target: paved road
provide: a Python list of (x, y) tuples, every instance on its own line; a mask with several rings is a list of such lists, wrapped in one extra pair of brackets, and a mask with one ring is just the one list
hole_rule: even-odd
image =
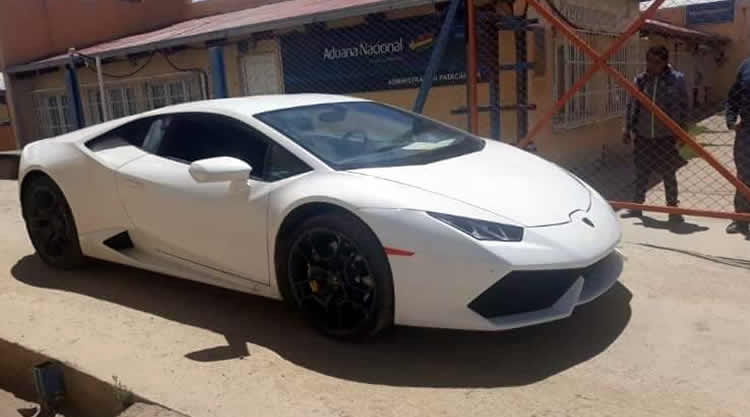
[(17, 206), (15, 182), (0, 182), (0, 318), (0, 337), (51, 353), (107, 381), (116, 376), (126, 387), (143, 396), (196, 417), (277, 416), (554, 416), (601, 417), (605, 416), (744, 417), (750, 415), (750, 302), (750, 241), (723, 235), (724, 222), (698, 220), (673, 230), (657, 216), (627, 223), (623, 250), (628, 258), (622, 282), (599, 300), (578, 310), (571, 319), (533, 328), (497, 334), (484, 334), (400, 328), (388, 337), (370, 344), (340, 344), (318, 336), (278, 303), (114, 265), (98, 264), (77, 272), (54, 272), (40, 263), (26, 239)]

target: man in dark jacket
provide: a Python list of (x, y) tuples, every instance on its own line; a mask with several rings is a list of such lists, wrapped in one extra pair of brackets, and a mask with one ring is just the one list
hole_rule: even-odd
[[(750, 187), (750, 59), (747, 59), (740, 67), (735, 81), (729, 93), (726, 114), (727, 127), (736, 132), (734, 147), (734, 156), (738, 179)], [(750, 201), (738, 190), (735, 195), (735, 212), (750, 214)], [(735, 221), (728, 226), (727, 232), (731, 234), (741, 233), (746, 234), (750, 233), (749, 223), (745, 221)]]
[[(682, 162), (677, 146), (678, 142), (672, 131), (635, 99), (631, 98), (628, 103), (623, 141), (628, 145), (634, 140), (634, 159), (636, 174), (634, 202), (643, 204), (646, 199), (650, 175), (656, 172), (664, 182), (667, 205), (676, 207), (678, 203), (678, 186), (676, 173)], [(647, 71), (636, 77), (635, 82), (639, 89), (678, 124), (685, 127), (688, 120), (688, 95), (684, 75), (669, 66), (669, 50), (663, 46), (654, 46), (647, 51)], [(670, 222), (684, 222), (682, 215), (670, 215)], [(641, 210), (631, 210), (629, 216), (642, 217)]]

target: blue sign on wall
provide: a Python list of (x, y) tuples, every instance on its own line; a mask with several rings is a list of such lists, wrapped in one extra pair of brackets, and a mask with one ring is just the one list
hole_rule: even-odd
[[(311, 92), (332, 93), (346, 93), (418, 87), (421, 83), (442, 23), (440, 17), (434, 15), (394, 20), (382, 20), (347, 28), (326, 30), (322, 29), (284, 35), (281, 39), (285, 93)], [(466, 79), (465, 62), (466, 52), (463, 22), (458, 19), (435, 79), (434, 85), (464, 84)]]
[(715, 2), (690, 5), (686, 7), (686, 25), (712, 24), (716, 24), (733, 22), (735, 17), (735, 0), (725, 0)]

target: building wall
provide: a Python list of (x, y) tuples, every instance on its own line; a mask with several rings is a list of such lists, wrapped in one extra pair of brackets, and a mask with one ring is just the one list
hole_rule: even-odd
[[(466, 105), (466, 88), (462, 85), (456, 86), (445, 86), (433, 87), (430, 92), (424, 108), (423, 114), (445, 123), (453, 125), (463, 129), (468, 129), (468, 119), (466, 114), (460, 115), (452, 114), (453, 110)], [(418, 89), (403, 89), (374, 92), (354, 93), (350, 95), (377, 101), (411, 110), (414, 104), (418, 93)], [(489, 116), (485, 113), (480, 113), (479, 122), (479, 134), (486, 137), (490, 135)], [(489, 91), (486, 84), (480, 84), (478, 90), (478, 97), (479, 103), (487, 103), (489, 99)]]
[[(0, 0), (0, 54), (0, 69), (63, 53), (72, 47), (81, 48), (130, 35), (154, 30), (185, 20), (261, 6), (283, 0), (205, 0), (197, 2), (186, 0), (149, 0), (141, 2), (134, 2), (123, 0)], [(23, 41), (19, 42), (18, 33), (23, 33)]]
[[(12, 77), (12, 82), (15, 92), (13, 96), (15, 104), (20, 110), (19, 115), (16, 119), (18, 134), (22, 144), (44, 137), (34, 101), (35, 95), (48, 94), (65, 94), (64, 70), (58, 70), (33, 77), (25, 78)], [(110, 77), (105, 77), (105, 87), (117, 86), (126, 83), (136, 83), (153, 78), (186, 74), (195, 74), (201, 81), (202, 85), (210, 91), (209, 62), (207, 50), (203, 49), (187, 49), (170, 55), (169, 60), (177, 67), (183, 69), (200, 70), (204, 72), (206, 77), (195, 71), (180, 71), (173, 68), (161, 54), (155, 54), (148, 65), (136, 74), (125, 79)], [(149, 57), (142, 57), (135, 60), (122, 60), (104, 64), (103, 69), (104, 74), (119, 75), (132, 73), (147, 61)], [(89, 68), (78, 68), (77, 74), (82, 93), (85, 108), (87, 103), (94, 105), (85, 94), (91, 89), (98, 89), (97, 75), (92, 66)], [(235, 67), (231, 66), (226, 70), (231, 76), (231, 70)], [(233, 84), (229, 88), (236, 88)]]
[[(13, 83), (17, 90), (24, 91), (17, 99), (22, 116), (18, 123), (23, 126), (22, 139), (24, 143), (43, 137), (34, 108), (33, 97), (35, 93), (64, 92), (64, 72), (60, 70), (27, 79), (14, 79)], [(447, 123), (466, 128), (467, 124), (467, 116), (450, 114), (453, 110), (466, 104), (466, 94), (464, 85), (435, 87), (430, 92), (425, 107), (425, 114)], [(241, 61), (245, 56), (260, 53), (276, 51), (277, 43), (272, 40), (264, 40), (246, 52), (241, 53), (236, 44), (224, 47), (224, 55), (228, 92), (231, 97), (245, 96), (244, 75), (241, 69)], [(408, 109), (412, 107), (417, 95), (417, 89), (406, 89), (370, 92), (353, 92), (348, 95), (376, 100)], [(170, 60), (180, 68), (199, 68), (210, 74), (209, 58), (206, 50), (191, 50), (182, 51), (170, 56)], [(156, 54), (150, 64), (137, 74), (127, 79), (129, 82), (177, 73), (166, 61), (163, 56)], [(142, 58), (135, 61), (120, 61), (103, 65), (103, 71), (107, 74), (126, 74), (143, 64), (147, 58)], [(97, 79), (94, 71), (81, 68), (77, 72), (82, 91), (91, 88), (97, 88)], [(484, 113), (480, 118), (481, 135), (489, 135), (489, 117)], [(480, 103), (488, 102), (488, 91), (487, 84), (480, 84)], [(105, 86), (116, 86), (120, 80), (105, 77)], [(209, 80), (209, 96), (213, 95)]]
[[(560, 131), (547, 127), (538, 138), (538, 145), (542, 154), (552, 159), (560, 161), (574, 161), (600, 154), (603, 138), (613, 138), (621, 127), (615, 120), (569, 131)], [(19, 108), (24, 109), (18, 123), (24, 126), (19, 129), (23, 143), (42, 137), (37, 116), (34, 111), (33, 93), (52, 90), (63, 91), (64, 86), (62, 70), (21, 80), (14, 79), (14, 88), (20, 92), (18, 102)], [(467, 116), (452, 114), (453, 110), (466, 105), (466, 90), (464, 85), (433, 87), (425, 105), (425, 115), (463, 128), (467, 128)], [(244, 76), (241, 63), (244, 55), (272, 51), (277, 47), (276, 42), (268, 40), (260, 42), (242, 54), (235, 43), (225, 47), (225, 66), (230, 97), (244, 95)], [(547, 72), (543, 75), (530, 73), (529, 101), (545, 110), (552, 102), (553, 47), (544, 48)], [(350, 95), (376, 100), (409, 109), (413, 106), (418, 92), (416, 88), (398, 90), (354, 92)], [(210, 74), (208, 53), (201, 45), (193, 45), (196, 49), (184, 50), (171, 56), (171, 60), (181, 68), (199, 68)], [(176, 72), (161, 55), (156, 55), (150, 64), (130, 79), (146, 79)], [(516, 142), (516, 111), (506, 111), (501, 114), (502, 138), (507, 142)], [(104, 64), (104, 72), (110, 74), (128, 74), (142, 64), (146, 58), (141, 58), (135, 61), (125, 60)], [(515, 74), (505, 71), (501, 85), (502, 104), (515, 103)], [(501, 35), (501, 63), (511, 63), (515, 61), (513, 48), (503, 48), (502, 45), (513, 44), (512, 34), (504, 31)], [(433, 7), (427, 7), (388, 12), (386, 17), (395, 19), (434, 12)], [(96, 73), (87, 69), (79, 69), (78, 74), (82, 88), (96, 86)], [(363, 18), (353, 18), (327, 23), (331, 29), (362, 24)], [(478, 87), (478, 103), (485, 104), (489, 103), (489, 84), (481, 83)], [(489, 136), (489, 113), (480, 113), (480, 135)], [(530, 112), (530, 127), (537, 119), (541, 112)], [(551, 44), (551, 31), (546, 30), (546, 44)], [(112, 85), (119, 80), (106, 78), (107, 85)], [(203, 3), (208, 5), (212, 0)]]
[(726, 50), (727, 51), (725, 63), (719, 67), (718, 71), (714, 76), (717, 81), (717, 94), (724, 98), (729, 90), (736, 77), (737, 70), (740, 64), (750, 56), (750, 38), (748, 38), (750, 31), (750, 18), (748, 11), (750, 7), (750, 0), (736, 0), (735, 21), (732, 23), (716, 25), (705, 25), (695, 26), (696, 29), (725, 36), (731, 39), (731, 43)]
[(5, 151), (12, 150), (16, 149), (16, 145), (12, 127), (9, 123), (4, 123), (0, 122), (0, 151)]
[[(548, 158), (566, 165), (589, 163), (599, 158), (604, 154), (623, 153), (630, 151), (620, 143), (623, 120), (620, 116), (606, 120), (598, 121), (573, 129), (562, 129), (548, 124), (539, 134), (536, 141), (540, 153)], [(544, 70), (530, 71), (529, 102), (537, 105), (539, 110), (529, 112), (529, 129), (533, 126), (556, 101), (554, 85), (555, 37), (553, 30), (545, 23), (543, 49), (535, 49), (533, 34), (528, 37), (530, 60), (539, 62)], [(19, 116), (15, 118), (22, 144), (40, 137), (38, 118), (34, 111), (33, 93), (51, 89), (61, 91), (64, 87), (62, 70), (24, 79), (13, 77), (14, 99), (19, 110)], [(451, 114), (453, 110), (466, 105), (466, 88), (462, 85), (433, 87), (426, 103), (424, 114), (463, 128), (467, 126), (467, 116)], [(244, 96), (244, 76), (241, 63), (244, 56), (250, 54), (277, 51), (277, 43), (273, 40), (264, 40), (249, 48), (246, 52), (241, 52), (237, 44), (231, 42), (224, 50), (229, 96)], [(203, 45), (191, 45), (192, 49), (183, 50), (171, 56), (171, 60), (180, 68), (198, 68), (210, 75), (209, 55)], [(416, 99), (417, 88), (410, 89), (351, 93), (352, 95), (376, 100), (410, 109)], [(145, 79), (176, 73), (163, 56), (157, 54), (149, 65), (130, 79)], [(502, 72), (500, 93), (502, 105), (516, 103), (515, 90), (515, 72)], [(501, 113), (502, 140), (514, 143), (517, 137), (516, 111), (505, 111)], [(145, 61), (142, 57), (135, 61), (124, 60), (104, 64), (104, 72), (111, 74), (125, 74), (131, 72)], [(515, 63), (514, 49), (506, 46), (515, 44), (511, 32), (500, 32), (500, 64)], [(96, 73), (87, 69), (79, 69), (79, 78), (83, 88), (96, 86)], [(432, 7), (397, 11), (386, 14), (389, 19), (432, 12)], [(489, 136), (489, 114), (480, 112), (480, 135)], [(489, 100), (489, 84), (479, 84), (479, 104), (487, 104)], [(330, 27), (342, 27), (362, 23), (361, 17), (328, 23)], [(107, 85), (113, 85), (119, 80), (106, 78)], [(217, 0), (207, 0), (206, 5)]]
[[(736, 76), (736, 72), (740, 64), (750, 56), (750, 39), (748, 35), (750, 31), (750, 0), (735, 0), (735, 21), (730, 23), (701, 25), (690, 26), (691, 28), (728, 37), (732, 42), (725, 48), (726, 54), (726, 60), (710, 75), (710, 79), (716, 83), (713, 89), (717, 101), (724, 99)], [(660, 10), (657, 18), (679, 25), (686, 25), (686, 7), (679, 7)]]
[[(621, 142), (624, 119), (621, 115), (601, 120), (593, 119), (576, 127), (564, 128), (548, 122), (533, 139), (538, 152), (546, 158), (568, 167), (589, 165), (604, 157), (620, 157), (631, 151)], [(529, 71), (528, 102), (537, 105), (537, 111), (529, 111), (528, 122), (529, 132), (555, 104), (558, 98), (555, 88), (556, 65), (555, 56), (555, 47), (565, 38), (560, 32), (555, 30), (549, 22), (540, 17), (540, 21), (544, 28), (544, 49), (537, 48), (532, 33), (527, 38), (527, 47), (530, 61), (537, 62), (541, 69)], [(624, 6), (622, 0), (603, 0), (599, 3), (581, 0), (563, 2), (571, 6), (588, 7), (596, 7), (610, 14), (617, 23), (608, 26), (621, 28), (634, 20), (638, 5), (636, 1), (627, 1)], [(506, 105), (516, 103), (516, 73), (511, 71), (501, 72), (500, 91), (501, 102)], [(502, 138), (506, 141), (514, 141), (518, 136), (517, 112), (505, 111), (501, 115)], [(500, 32), (500, 64), (515, 64), (515, 52), (513, 48), (503, 48), (502, 45), (514, 45), (514, 35), (510, 32)], [(600, 30), (609, 25), (604, 21), (598, 21), (596, 13), (582, 14), (591, 21), (576, 21), (583, 27)], [(586, 86), (594, 90), (606, 88), (607, 76), (599, 75)], [(594, 48), (601, 51), (609, 44), (609, 39), (603, 39)], [(523, 2), (517, 2), (515, 13), (522, 13)], [(539, 17), (532, 9), (528, 17)], [(593, 100), (602, 100), (595, 96)], [(558, 7), (565, 6), (558, 2)]]
[[(622, 144), (623, 117), (615, 117), (608, 120), (597, 121), (573, 128), (562, 128), (548, 122), (535, 139), (535, 143), (539, 153), (549, 159), (566, 166), (587, 165), (592, 164), (604, 154), (622, 154), (629, 151)], [(555, 73), (553, 40), (554, 34), (550, 31), (546, 31), (547, 45), (546, 51), (547, 69), (544, 76), (540, 76), (532, 72), (530, 77), (529, 92), (530, 103), (537, 104), (539, 110), (530, 112), (529, 117), (529, 131), (539, 122), (544, 115), (557, 101), (554, 79)], [(507, 134), (511, 137), (515, 137), (515, 115), (508, 115), (511, 122), (503, 121), (503, 126), (510, 130)], [(595, 88), (591, 84), (588, 88)], [(514, 96), (513, 91), (509, 93)]]
[[(122, 79), (110, 76), (130, 74), (142, 66), (150, 59), (147, 55), (133, 60), (124, 59), (103, 63), (104, 83), (106, 88), (163, 78), (173, 77), (185, 74), (198, 74), (201, 70), (204, 75), (199, 75), (205, 88), (206, 98), (215, 97), (211, 83), (211, 71), (208, 51), (203, 45), (189, 45), (188, 48), (169, 55), (169, 60), (177, 68), (192, 71), (180, 71), (174, 68), (161, 53), (156, 53), (145, 67), (132, 76)], [(14, 75), (10, 76), (14, 90), (14, 101), (19, 110), (18, 126), (22, 144), (44, 137), (35, 107), (34, 96), (42, 94), (65, 94), (64, 72), (61, 68), (50, 72), (25, 78), (20, 78)], [(224, 47), (224, 55), (228, 94), (231, 98), (244, 95), (244, 77), (241, 70), (241, 61), (244, 56), (260, 53), (276, 51), (277, 44), (275, 40), (262, 40), (244, 52), (240, 52), (237, 44), (231, 44)], [(84, 101), (84, 108), (88, 104), (95, 106), (85, 94), (90, 90), (98, 90), (97, 75), (92, 64), (89, 68), (78, 68), (77, 74)]]
[[(176, 22), (189, 12), (190, 3), (183, 0), (166, 0), (135, 2), (119, 0), (26, 0), (22, 1), (4, 0), (0, 4), (0, 46), (0, 68), (28, 62), (37, 59), (64, 53), (71, 47), (81, 48), (101, 42), (156, 29)], [(19, 41), (19, 34), (23, 34), (22, 41)]]
[(0, 151), (15, 149), (16, 146), (12, 128), (10, 121), (10, 117), (8, 107), (5, 103), (4, 90), (0, 96)]
[(684, 7), (671, 7), (669, 8), (662, 8), (658, 10), (656, 17), (657, 19), (676, 25), (681, 26), (685, 26), (685, 16), (686, 16)]
[(10, 120), (10, 116), (9, 112), (8, 107), (3, 100), (4, 98), (5, 97), (0, 97), (0, 123), (9, 121)]

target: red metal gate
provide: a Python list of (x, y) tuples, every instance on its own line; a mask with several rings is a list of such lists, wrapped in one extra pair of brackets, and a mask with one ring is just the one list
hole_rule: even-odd
[[(732, 84), (734, 95), (727, 105), (726, 100), (710, 102), (707, 83), (716, 81), (721, 71), (735, 75), (738, 62), (717, 62), (715, 71), (703, 69), (700, 81), (690, 74), (671, 78), (666, 72), (651, 79), (656, 85), (647, 91), (651, 97), (620, 71), (629, 64), (623, 62), (623, 56), (633, 57), (624, 47), (635, 38), (646, 43), (641, 35), (648, 32), (659, 33), (645, 44), (659, 47), (662, 43), (670, 54), (673, 71), (695, 66), (690, 60), (703, 60), (711, 66), (715, 56), (725, 55), (701, 44), (715, 39), (708, 33), (655, 19), (668, 5), (686, 7), (685, 1), (657, 0), (634, 14), (634, 20), (621, 31), (606, 33), (611, 43), (599, 52), (590, 40), (585, 39), (591, 32), (574, 26), (553, 0), (527, 0), (511, 4), (506, 13), (515, 11), (534, 26), (534, 21), (528, 18), (530, 9), (540, 18), (542, 30), (553, 33), (573, 47), (553, 51), (553, 56), (565, 62), (556, 62), (554, 77), (563, 78), (554, 105), (538, 104), (542, 111), (535, 114), (533, 128), (519, 139), (518, 146), (525, 148), (542, 138), (547, 148), (556, 148), (554, 133), (547, 131), (560, 113), (569, 110), (578, 111), (578, 124), (591, 126), (602, 125), (612, 126), (613, 120), (607, 118), (622, 110), (622, 100), (630, 102), (626, 116), (636, 111), (636, 121), (651, 120), (651, 133), (632, 130), (635, 144), (619, 144), (619, 139), (605, 138), (609, 166), (630, 166), (628, 186), (615, 186), (615, 181), (606, 179), (607, 170), (598, 159), (599, 179), (591, 179), (592, 163), (574, 164), (573, 171), (588, 180), (618, 208), (750, 221), (750, 126), (737, 125), (740, 141), (736, 143), (731, 118), (728, 124), (720, 109), (730, 108), (730, 113), (750, 111), (750, 96), (736, 94), (740, 82)], [(471, 129), (477, 131), (476, 115), (483, 109), (477, 102), (475, 67), (467, 64)], [(468, 38), (470, 64), (488, 51), (477, 44), (475, 32), (480, 26), (470, 14)], [(527, 102), (527, 92), (518, 92), (515, 106), (505, 106), (521, 112), (535, 108)], [(662, 109), (680, 108), (681, 99), (690, 110), (686, 120)], [(599, 85), (606, 85), (605, 93), (598, 97), (588, 87), (597, 76)], [(597, 106), (614, 109), (598, 120), (595, 115)], [(518, 77), (520, 88), (528, 88), (530, 81)], [(521, 75), (524, 62), (516, 61), (516, 68)], [(572, 61), (573, 70), (560, 67)], [(719, 91), (719, 97), (731, 95), (726, 91)], [(528, 27), (517, 27), (516, 31), (529, 31)], [(498, 62), (497, 71), (507, 66)], [(663, 79), (665, 83), (659, 90), (658, 81)], [(592, 8), (600, 2), (591, 0)], [(617, 181), (623, 182), (622, 174)]]

